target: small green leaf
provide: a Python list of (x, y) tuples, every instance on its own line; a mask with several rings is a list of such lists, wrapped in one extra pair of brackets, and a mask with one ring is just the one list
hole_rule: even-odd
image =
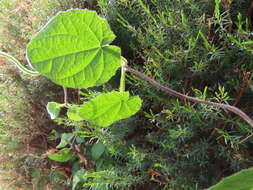
[(47, 23), (45, 27), (29, 42), (27, 49), (27, 56), (33, 68), (43, 75), (47, 77), (57, 84), (67, 87), (76, 88), (86, 88), (98, 85), (107, 82), (115, 73), (120, 66), (120, 59), (121, 52), (120, 47), (109, 45), (115, 38), (114, 34), (111, 30), (106, 20), (98, 16), (96, 12), (84, 9), (72, 9), (58, 14)]
[(246, 41), (244, 42), (240, 43), (243, 45), (253, 45), (253, 41)]
[(47, 110), (50, 115), (51, 119), (55, 119), (59, 116), (61, 108), (63, 105), (64, 104), (60, 104), (55, 102), (48, 102), (47, 106)]
[(99, 142), (95, 144), (94, 143), (91, 149), (91, 155), (94, 160), (98, 160), (104, 152), (105, 151), (105, 147), (103, 143)]
[(66, 162), (74, 158), (74, 156), (71, 152), (69, 148), (65, 148), (63, 149), (58, 152), (53, 154), (49, 154), (48, 157), (49, 158), (52, 160), (60, 162)]
[(80, 161), (78, 160), (76, 161), (71, 164), (72, 168), (71, 171), (73, 174), (77, 172), (79, 169), (80, 171)]
[(253, 186), (253, 168), (248, 169), (242, 170), (241, 171), (231, 176), (227, 177), (222, 180), (217, 184), (209, 188), (209, 190), (252, 190)]
[(77, 143), (80, 144), (85, 142), (85, 139), (81, 137), (77, 137), (76, 140)]
[(74, 134), (72, 133), (63, 133), (61, 136), (61, 141), (57, 146), (56, 148), (60, 149), (58, 148), (64, 148), (66, 145), (71, 144), (71, 141), (74, 136)]
[(77, 185), (81, 182), (82, 183), (86, 182), (85, 181), (84, 177), (83, 177), (86, 172), (82, 169), (80, 171), (79, 169), (76, 173), (75, 171), (72, 181), (72, 190), (75, 190)]
[(64, 182), (68, 179), (65, 178), (67, 177), (62, 174), (64, 173), (58, 172), (57, 173), (57, 169), (56, 171), (52, 172), (51, 177), (50, 175), (51, 181), (50, 179), (51, 183), (59, 183)]
[(72, 105), (70, 109), (68, 109), (67, 115), (69, 119), (70, 119), (74, 121), (81, 121), (84, 120), (80, 117), (79, 112), (79, 108), (80, 110), (79, 106), (75, 105)]
[(29, 168), (30, 173), (33, 180), (38, 180), (41, 176), (41, 174), (40, 169), (36, 168)]
[(108, 126), (115, 122), (116, 121), (127, 118), (135, 114), (141, 107), (141, 99), (137, 96), (131, 97), (130, 99), (129, 94), (129, 92), (114, 92), (116, 91), (109, 93), (102, 93), (93, 99), (81, 105), (79, 112), (79, 116), (85, 120), (91, 121), (96, 124), (102, 126)]

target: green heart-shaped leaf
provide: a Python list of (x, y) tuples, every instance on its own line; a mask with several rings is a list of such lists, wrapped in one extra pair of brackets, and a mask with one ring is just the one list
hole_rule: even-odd
[(62, 106), (63, 108), (63, 104), (61, 104), (54, 102), (48, 102), (47, 107), (46, 107), (49, 114), (51, 118), (51, 119), (55, 119), (59, 116), (61, 108)]
[(61, 142), (55, 147), (59, 149), (59, 148), (63, 148), (67, 145), (72, 143), (71, 142), (72, 139), (75, 135), (73, 133), (63, 133), (61, 136)]
[(57, 84), (67, 87), (78, 88), (85, 88), (95, 86), (108, 81), (115, 73), (120, 66), (120, 57), (121, 51), (119, 47), (108, 45), (114, 40), (115, 36), (111, 30), (106, 20), (98, 16), (95, 11), (91, 11), (83, 9), (68, 10), (70, 11), (61, 12), (51, 19), (31, 41), (28, 45), (27, 50), (27, 56), (33, 68)]
[(115, 92), (107, 93), (102, 93), (93, 99), (87, 102), (80, 106), (79, 110), (78, 111), (76, 107), (74, 107), (74, 111), (69, 110), (69, 112), (79, 114), (75, 117), (72, 116), (72, 118), (82, 118), (83, 120), (87, 120), (101, 126), (108, 126), (115, 122), (116, 121), (127, 118), (135, 114), (140, 109), (141, 105), (141, 100), (138, 96), (130, 97), (129, 96), (129, 92), (119, 92), (113, 91)]
[(74, 156), (71, 152), (69, 148), (65, 148), (63, 149), (58, 152), (53, 154), (49, 154), (48, 157), (49, 158), (52, 160), (60, 162), (66, 162), (74, 158)]

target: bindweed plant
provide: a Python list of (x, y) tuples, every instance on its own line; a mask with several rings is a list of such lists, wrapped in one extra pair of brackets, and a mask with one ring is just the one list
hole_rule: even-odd
[[(57, 84), (64, 87), (77, 88), (87, 88), (97, 86), (106, 82), (112, 77), (125, 59), (121, 57), (120, 48), (109, 44), (114, 40), (115, 36), (109, 27), (108, 23), (93, 11), (77, 9), (60, 13), (55, 17), (32, 39), (27, 48), (27, 57), (30, 64), (37, 71), (31, 71), (25, 68), (13, 57), (1, 52), (1, 55), (7, 58), (18, 66), (21, 70), (30, 75), (37, 75), (41, 74), (47, 77)], [(119, 93), (115, 91), (107, 94), (102, 93), (92, 100), (80, 106), (64, 104), (58, 104), (54, 102), (50, 102), (47, 107), (52, 119), (56, 118), (59, 113), (60, 108), (65, 106), (69, 108), (68, 113), (69, 118), (73, 120), (88, 120), (101, 126), (109, 126), (115, 121), (129, 117), (137, 112), (141, 106), (141, 101), (139, 97), (130, 97), (129, 92), (125, 92), (124, 86), (125, 84), (125, 71), (123, 68)]]
[(63, 12), (60, 12), (47, 23), (32, 39), (27, 47), (27, 60), (32, 68), (37, 71), (33, 71), (26, 68), (13, 57), (1, 51), (0, 55), (8, 59), (15, 64), (24, 72), (30, 75), (42, 75), (48, 78), (55, 83), (64, 87), (66, 93), (66, 87), (71, 88), (87, 88), (97, 86), (107, 82), (110, 78), (114, 76), (117, 70), (121, 67), (121, 75), (119, 91), (115, 91), (108, 93), (102, 93), (93, 99), (79, 106), (75, 105), (71, 105), (66, 102), (66, 97), (64, 104), (59, 104), (55, 102), (48, 102), (47, 109), (53, 120), (59, 115), (61, 107), (68, 107), (67, 115), (70, 119), (78, 121), (87, 120), (95, 124), (105, 127), (110, 125), (119, 120), (127, 118), (135, 114), (141, 107), (141, 99), (137, 96), (131, 97), (125, 89), (125, 72), (128, 71), (145, 80), (154, 86), (166, 92), (179, 98), (188, 100), (193, 102), (206, 104), (212, 106), (216, 106), (233, 112), (241, 117), (249, 124), (253, 127), (253, 120), (239, 109), (233, 106), (203, 100), (185, 95), (171, 89), (163, 86), (142, 73), (139, 72), (128, 66), (126, 59), (122, 57), (120, 48), (109, 44), (115, 39), (115, 35), (111, 30), (106, 20), (98, 16), (95, 11), (80, 9), (74, 9)]
[[(216, 106), (233, 112), (241, 117), (249, 124), (253, 126), (253, 120), (239, 109), (233, 106), (203, 100), (185, 95), (171, 89), (160, 84), (142, 73), (135, 70), (127, 65), (127, 60), (121, 56), (121, 49), (111, 44), (115, 37), (106, 20), (98, 16), (96, 12), (82, 9), (73, 9), (58, 14), (47, 23), (32, 39), (27, 47), (27, 59), (30, 65), (35, 71), (26, 68), (13, 57), (1, 51), (0, 55), (8, 59), (19, 67), (23, 72), (32, 75), (42, 75), (48, 78), (53, 82), (64, 87), (65, 97), (64, 103), (48, 102), (47, 109), (52, 119), (56, 119), (59, 115), (62, 108), (67, 108), (67, 115), (70, 120), (77, 121), (88, 121), (93, 125), (107, 127), (120, 120), (131, 117), (141, 109), (141, 99), (137, 96), (130, 96), (130, 92), (125, 91), (125, 72), (128, 71), (145, 80), (157, 88), (167, 93), (182, 99), (211, 106)], [(107, 82), (114, 76), (119, 68), (121, 68), (121, 77), (119, 90), (106, 93), (101, 93), (80, 105), (67, 103), (67, 88), (85, 89), (98, 86)], [(64, 162), (75, 159), (71, 152), (71, 148), (64, 147), (72, 142), (75, 137), (71, 134), (66, 134), (62, 136), (62, 142), (57, 148), (61, 149), (58, 153), (48, 155), (49, 158), (60, 162)], [(104, 151), (103, 144), (96, 143), (92, 148), (92, 154), (94, 159), (99, 158)], [(250, 137), (250, 136), (241, 141), (241, 143)]]

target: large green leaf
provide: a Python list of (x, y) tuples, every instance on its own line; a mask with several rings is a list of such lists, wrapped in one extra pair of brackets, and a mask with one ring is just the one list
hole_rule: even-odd
[(251, 169), (246, 169), (239, 172), (233, 175), (223, 179), (222, 181), (208, 189), (211, 190), (253, 190), (253, 168), (249, 168)]
[[(129, 96), (129, 92), (118, 92), (114, 91), (110, 93), (102, 93), (93, 99), (81, 105), (78, 111), (77, 112), (76, 107), (74, 107), (76, 115), (77, 113), (78, 115), (77, 119), (78, 118), (82, 118), (83, 120), (87, 120), (101, 126), (108, 126), (115, 122), (116, 121), (127, 118), (135, 114), (140, 109), (141, 105), (141, 100), (138, 96), (130, 97)], [(74, 112), (70, 109), (69, 111), (73, 114)], [(76, 117), (71, 117), (74, 118)]]
[(27, 50), (27, 56), (33, 68), (56, 83), (65, 87), (80, 88), (85, 88), (98, 85), (107, 81), (112, 77), (120, 66), (120, 56), (121, 52), (119, 47), (108, 45), (114, 40), (115, 36), (111, 30), (106, 20), (98, 16), (95, 11), (91, 11), (83, 9), (75, 9), (64, 12), (61, 12), (51, 19), (31, 41), (28, 45)]

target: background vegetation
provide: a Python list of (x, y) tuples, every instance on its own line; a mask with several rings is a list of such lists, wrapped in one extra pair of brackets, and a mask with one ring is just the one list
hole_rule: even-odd
[[(142, 111), (133, 117), (119, 122), (107, 128), (102, 128), (86, 123), (72, 122), (66, 119), (64, 112), (53, 124), (46, 113), (45, 106), (48, 100), (62, 102), (62, 90), (43, 78), (29, 78), (18, 73), (15, 68), (1, 60), (1, 88), (0, 101), (1, 147), (1, 159), (4, 163), (1, 170), (3, 179), (8, 185), (9, 189), (19, 188), (24, 189), (34, 188), (49, 189), (63, 188), (100, 190), (105, 189), (152, 189), (195, 190), (207, 188), (221, 180), (222, 178), (242, 169), (251, 167), (253, 163), (252, 146), (253, 138), (239, 145), (240, 140), (252, 133), (252, 128), (235, 115), (220, 109), (179, 100), (163, 93), (136, 77), (128, 74), (127, 89), (141, 96), (143, 103)], [(73, 7), (86, 8), (94, 8), (109, 21), (111, 27), (117, 37), (115, 43), (122, 48), (123, 56), (128, 59), (129, 64), (161, 83), (181, 92), (204, 99), (236, 106), (253, 117), (252, 100), (252, 73), (253, 67), (252, 44), (251, 0), (215, 0), (211, 1), (201, 0), (117, 0), (98, 0), (97, 5), (90, 6), (89, 2), (69, 0), (61, 1), (4, 1), (0, 2), (0, 37), (0, 49), (15, 55), (25, 64), (25, 47), (29, 39), (50, 16), (58, 11)], [(57, 151), (56, 146), (65, 139), (65, 146), (70, 146), (77, 157), (74, 160), (64, 164), (54, 162), (46, 158), (49, 151)], [(70, 90), (69, 102), (80, 102), (95, 95), (91, 89), (79, 93)], [(115, 89), (117, 85), (113, 79), (109, 85), (103, 86), (101, 90)], [(99, 144), (101, 155), (92, 155), (94, 144)]]

